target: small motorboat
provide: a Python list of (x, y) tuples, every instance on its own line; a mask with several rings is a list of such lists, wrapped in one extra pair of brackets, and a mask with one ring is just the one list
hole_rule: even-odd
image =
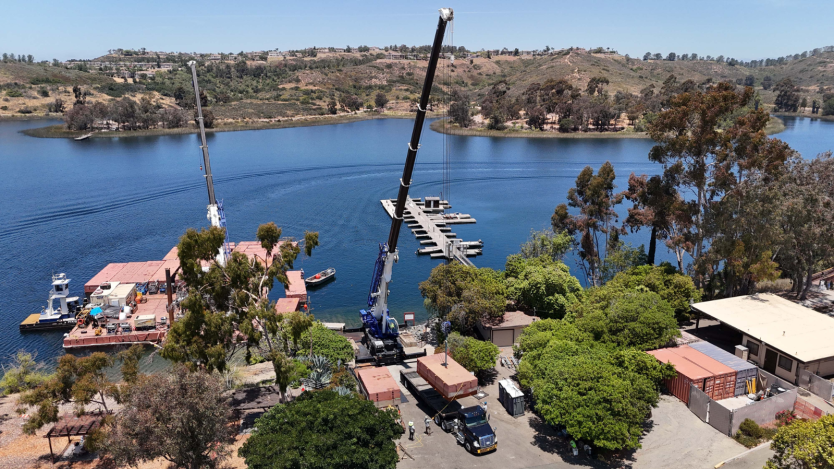
[(305, 284), (309, 286), (315, 286), (323, 284), (335, 278), (336, 271), (335, 268), (329, 268), (325, 270), (316, 274), (305, 279)]

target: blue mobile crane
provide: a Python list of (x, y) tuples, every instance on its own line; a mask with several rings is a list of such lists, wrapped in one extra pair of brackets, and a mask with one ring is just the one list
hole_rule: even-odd
[(391, 226), (387, 243), (380, 244), (378, 256), (375, 263), (367, 304), (369, 309), (360, 311), (364, 332), (362, 343), (366, 346), (378, 365), (383, 365), (397, 362), (404, 358), (403, 349), (398, 340), (399, 328), (397, 321), (389, 315), (388, 305), (389, 285), (391, 281), (393, 265), (398, 261), (397, 243), (403, 219), (404, 211), (425, 118), (431, 90), (448, 22), (453, 20), (454, 14), (452, 8), (441, 8), (439, 12), (439, 20), (428, 63), (426, 75), (410, 141), (408, 147), (406, 162), (400, 184)]

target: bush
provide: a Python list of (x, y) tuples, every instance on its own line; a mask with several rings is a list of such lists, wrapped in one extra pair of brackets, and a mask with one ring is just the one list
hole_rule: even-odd
[(739, 432), (747, 436), (757, 439), (762, 438), (764, 434), (763, 429), (754, 421), (748, 418), (743, 421), (739, 428)]
[(294, 367), (292, 371), (290, 381), (290, 386), (294, 388), (300, 386), (301, 380), (308, 377), (310, 373), (310, 371), (306, 364), (296, 359), (292, 359)]
[(30, 114), (33, 112), (30, 108), (26, 107), (20, 108), (17, 112), (21, 114)]
[(825, 101), (822, 106), (822, 114), (823, 116), (834, 115), (834, 98)]
[(773, 457), (767, 462), (766, 469), (831, 468), (834, 460), (834, 415), (826, 415), (815, 421), (800, 420), (791, 425), (780, 427), (771, 444), (771, 448), (774, 452)]
[(797, 418), (795, 412), (792, 410), (785, 410), (777, 413), (775, 417), (777, 422), (776, 425), (778, 427), (786, 426), (794, 422)]
[(316, 322), (310, 329), (302, 334), (300, 341), (300, 347), (302, 355), (308, 353), (312, 339), (312, 351), (313, 355), (319, 355), (325, 357), (334, 364), (340, 362), (344, 364), (354, 359), (354, 350), (349, 340), (334, 331), (329, 330), (321, 322)]
[(19, 97), (23, 97), (23, 95), (21, 91), (17, 89), (10, 89), (6, 91), (6, 96), (14, 98)]
[(756, 422), (750, 419), (745, 419), (739, 427), (739, 429), (734, 437), (735, 440), (746, 447), (751, 448), (756, 446), (765, 441), (771, 440), (777, 432), (773, 429), (760, 427)]
[(466, 337), (462, 344), (456, 347), (451, 354), (453, 359), (469, 371), (478, 375), (495, 367), (497, 358), (500, 352), (498, 347), (491, 342), (481, 341), (470, 337)]
[(256, 428), (237, 453), (246, 460), (247, 467), (254, 469), (301, 467), (327, 468), (331, 467), (392, 469), (396, 468), (398, 457), (395, 441), (403, 433), (403, 429), (396, 421), (396, 412), (377, 409), (372, 402), (358, 398), (355, 394), (341, 395), (331, 389), (303, 393), (295, 400), (285, 405), (275, 406), (257, 421)]
[(36, 387), (47, 380), (49, 376), (44, 370), (44, 365), (36, 361), (33, 355), (20, 350), (14, 357), (11, 364), (7, 367), (1, 368), (4, 373), (0, 381), (0, 395), (5, 395), (22, 392)]

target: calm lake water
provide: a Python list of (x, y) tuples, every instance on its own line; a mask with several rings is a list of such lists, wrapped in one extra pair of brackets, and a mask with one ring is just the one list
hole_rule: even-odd
[[(62, 332), (19, 334), (18, 325), (28, 314), (39, 312), (46, 301), (52, 272), (64, 272), (72, 279), (71, 292), (81, 295), (84, 283), (108, 263), (162, 259), (188, 227), (205, 227), (207, 198), (197, 135), (84, 140), (30, 138), (18, 132), (50, 122), (0, 122), (0, 199), (2, 203), (0, 266), (0, 364), (19, 348), (38, 353), (40, 359), (60, 357)], [(387, 239), (390, 221), (379, 203), (381, 198), (395, 198), (413, 121), (398, 118), (328, 126), (220, 133), (208, 136), (217, 196), (224, 200), (231, 241), (253, 240), (258, 225), (272, 220), (282, 228), (285, 236), (302, 237), (304, 230), (319, 231), (321, 244), (311, 258), (300, 259), (296, 264), (310, 274), (331, 266), (338, 270), (336, 281), (309, 293), (314, 315), (321, 320), (359, 325), (358, 310), (364, 307), (379, 243)], [(597, 168), (608, 159), (613, 163), (622, 187), (630, 172), (653, 174), (659, 169), (646, 159), (652, 141), (637, 139), (522, 139), (449, 136), (453, 157), (451, 200), (453, 210), (474, 215), (478, 224), (453, 227), (461, 240), (484, 240), (484, 254), (474, 259), (475, 265), (499, 269), (533, 229), (548, 228), (550, 216), (585, 165)], [(418, 320), (427, 316), (417, 286), (440, 261), (414, 254), (420, 245), (408, 229), (402, 231), (390, 302), (392, 314), (400, 320), (404, 311), (417, 311)], [(442, 135), (425, 129), (411, 190), (413, 198), (440, 194)], [(787, 130), (778, 135), (807, 157), (834, 148), (834, 123), (787, 117)], [(627, 236), (635, 246), (647, 241), (646, 233)], [(661, 247), (659, 259), (672, 259)]]

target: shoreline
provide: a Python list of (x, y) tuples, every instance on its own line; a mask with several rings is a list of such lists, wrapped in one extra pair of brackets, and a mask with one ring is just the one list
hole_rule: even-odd
[[(238, 121), (219, 125), (213, 128), (206, 129), (206, 133), (275, 129), (344, 124), (368, 120), (393, 118), (409, 119), (414, 116), (410, 113), (362, 113), (356, 114), (329, 116), (315, 116), (291, 118), (287, 120), (246, 122)], [(503, 131), (480, 129), (468, 129), (457, 127), (445, 129), (442, 124), (445, 119), (438, 116), (426, 116), (435, 119), (429, 127), (432, 131), (459, 136), (514, 138), (601, 139), (650, 139), (647, 132), (597, 132), (583, 133), (579, 132), (569, 133), (534, 131), (527, 130)], [(191, 124), (187, 127), (168, 129), (164, 128), (122, 131), (93, 132), (89, 138), (120, 138), (195, 134), (199, 133), (199, 129)], [(65, 129), (63, 124), (28, 129), (21, 131), (25, 135), (37, 138), (74, 138), (90, 133), (86, 131), (70, 131)], [(797, 113), (774, 113), (765, 131), (769, 135), (775, 135), (787, 129), (779, 116), (796, 117), (804, 117), (834, 122), (834, 116), (808, 116)], [(59, 116), (40, 115), (28, 116), (0, 116), (0, 121), (56, 120)]]
[[(430, 124), (430, 129), (436, 132), (460, 136), (498, 137), (502, 138), (530, 138), (603, 139), (614, 139), (618, 138), (635, 139), (651, 139), (647, 132), (628, 132), (624, 131), (616, 132), (576, 132), (568, 133), (522, 130), (506, 130), (502, 131), (481, 129), (463, 128), (455, 126), (445, 129), (442, 124), (444, 119), (438, 119)], [(774, 135), (780, 133), (786, 129), (784, 122), (775, 114), (771, 114), (771, 118), (765, 130), (766, 135)], [(825, 116), (824, 120), (834, 121), (834, 116)], [(807, 117), (801, 115), (795, 117)]]
[(592, 139), (596, 138), (607, 139), (618, 138), (641, 139), (651, 139), (646, 132), (590, 132), (586, 133), (578, 132), (567, 133), (525, 130), (507, 130), (503, 131), (493, 130), (452, 127), (444, 129), (442, 125), (443, 119), (434, 121), (430, 125), (430, 129), (436, 132), (460, 136), (500, 137), (507, 138), (541, 138)]
[(26, 121), (49, 120), (63, 120), (63, 113), (49, 113), (45, 114), (0, 114), (0, 122), (9, 121)]
[(834, 122), (834, 115), (830, 115), (824, 116), (820, 114), (810, 114), (795, 112), (797, 113), (789, 112), (774, 112), (770, 115), (778, 117), (793, 117), (814, 119), (819, 120), (825, 121)]
[[(413, 114), (387, 113), (363, 113), (346, 115), (291, 118), (279, 121), (244, 122), (221, 124), (213, 128), (205, 129), (206, 133), (274, 129), (343, 124), (368, 120), (393, 118), (398, 119), (408, 119), (413, 118)], [(188, 127), (169, 129), (150, 129), (122, 131), (93, 132), (89, 138), (120, 138), (195, 134), (200, 133), (198, 128), (190, 123)], [(21, 131), (25, 135), (38, 138), (75, 138), (89, 133), (89, 131), (74, 131), (66, 130), (63, 124), (29, 129)], [(40, 115), (41, 119), (47, 118)]]

